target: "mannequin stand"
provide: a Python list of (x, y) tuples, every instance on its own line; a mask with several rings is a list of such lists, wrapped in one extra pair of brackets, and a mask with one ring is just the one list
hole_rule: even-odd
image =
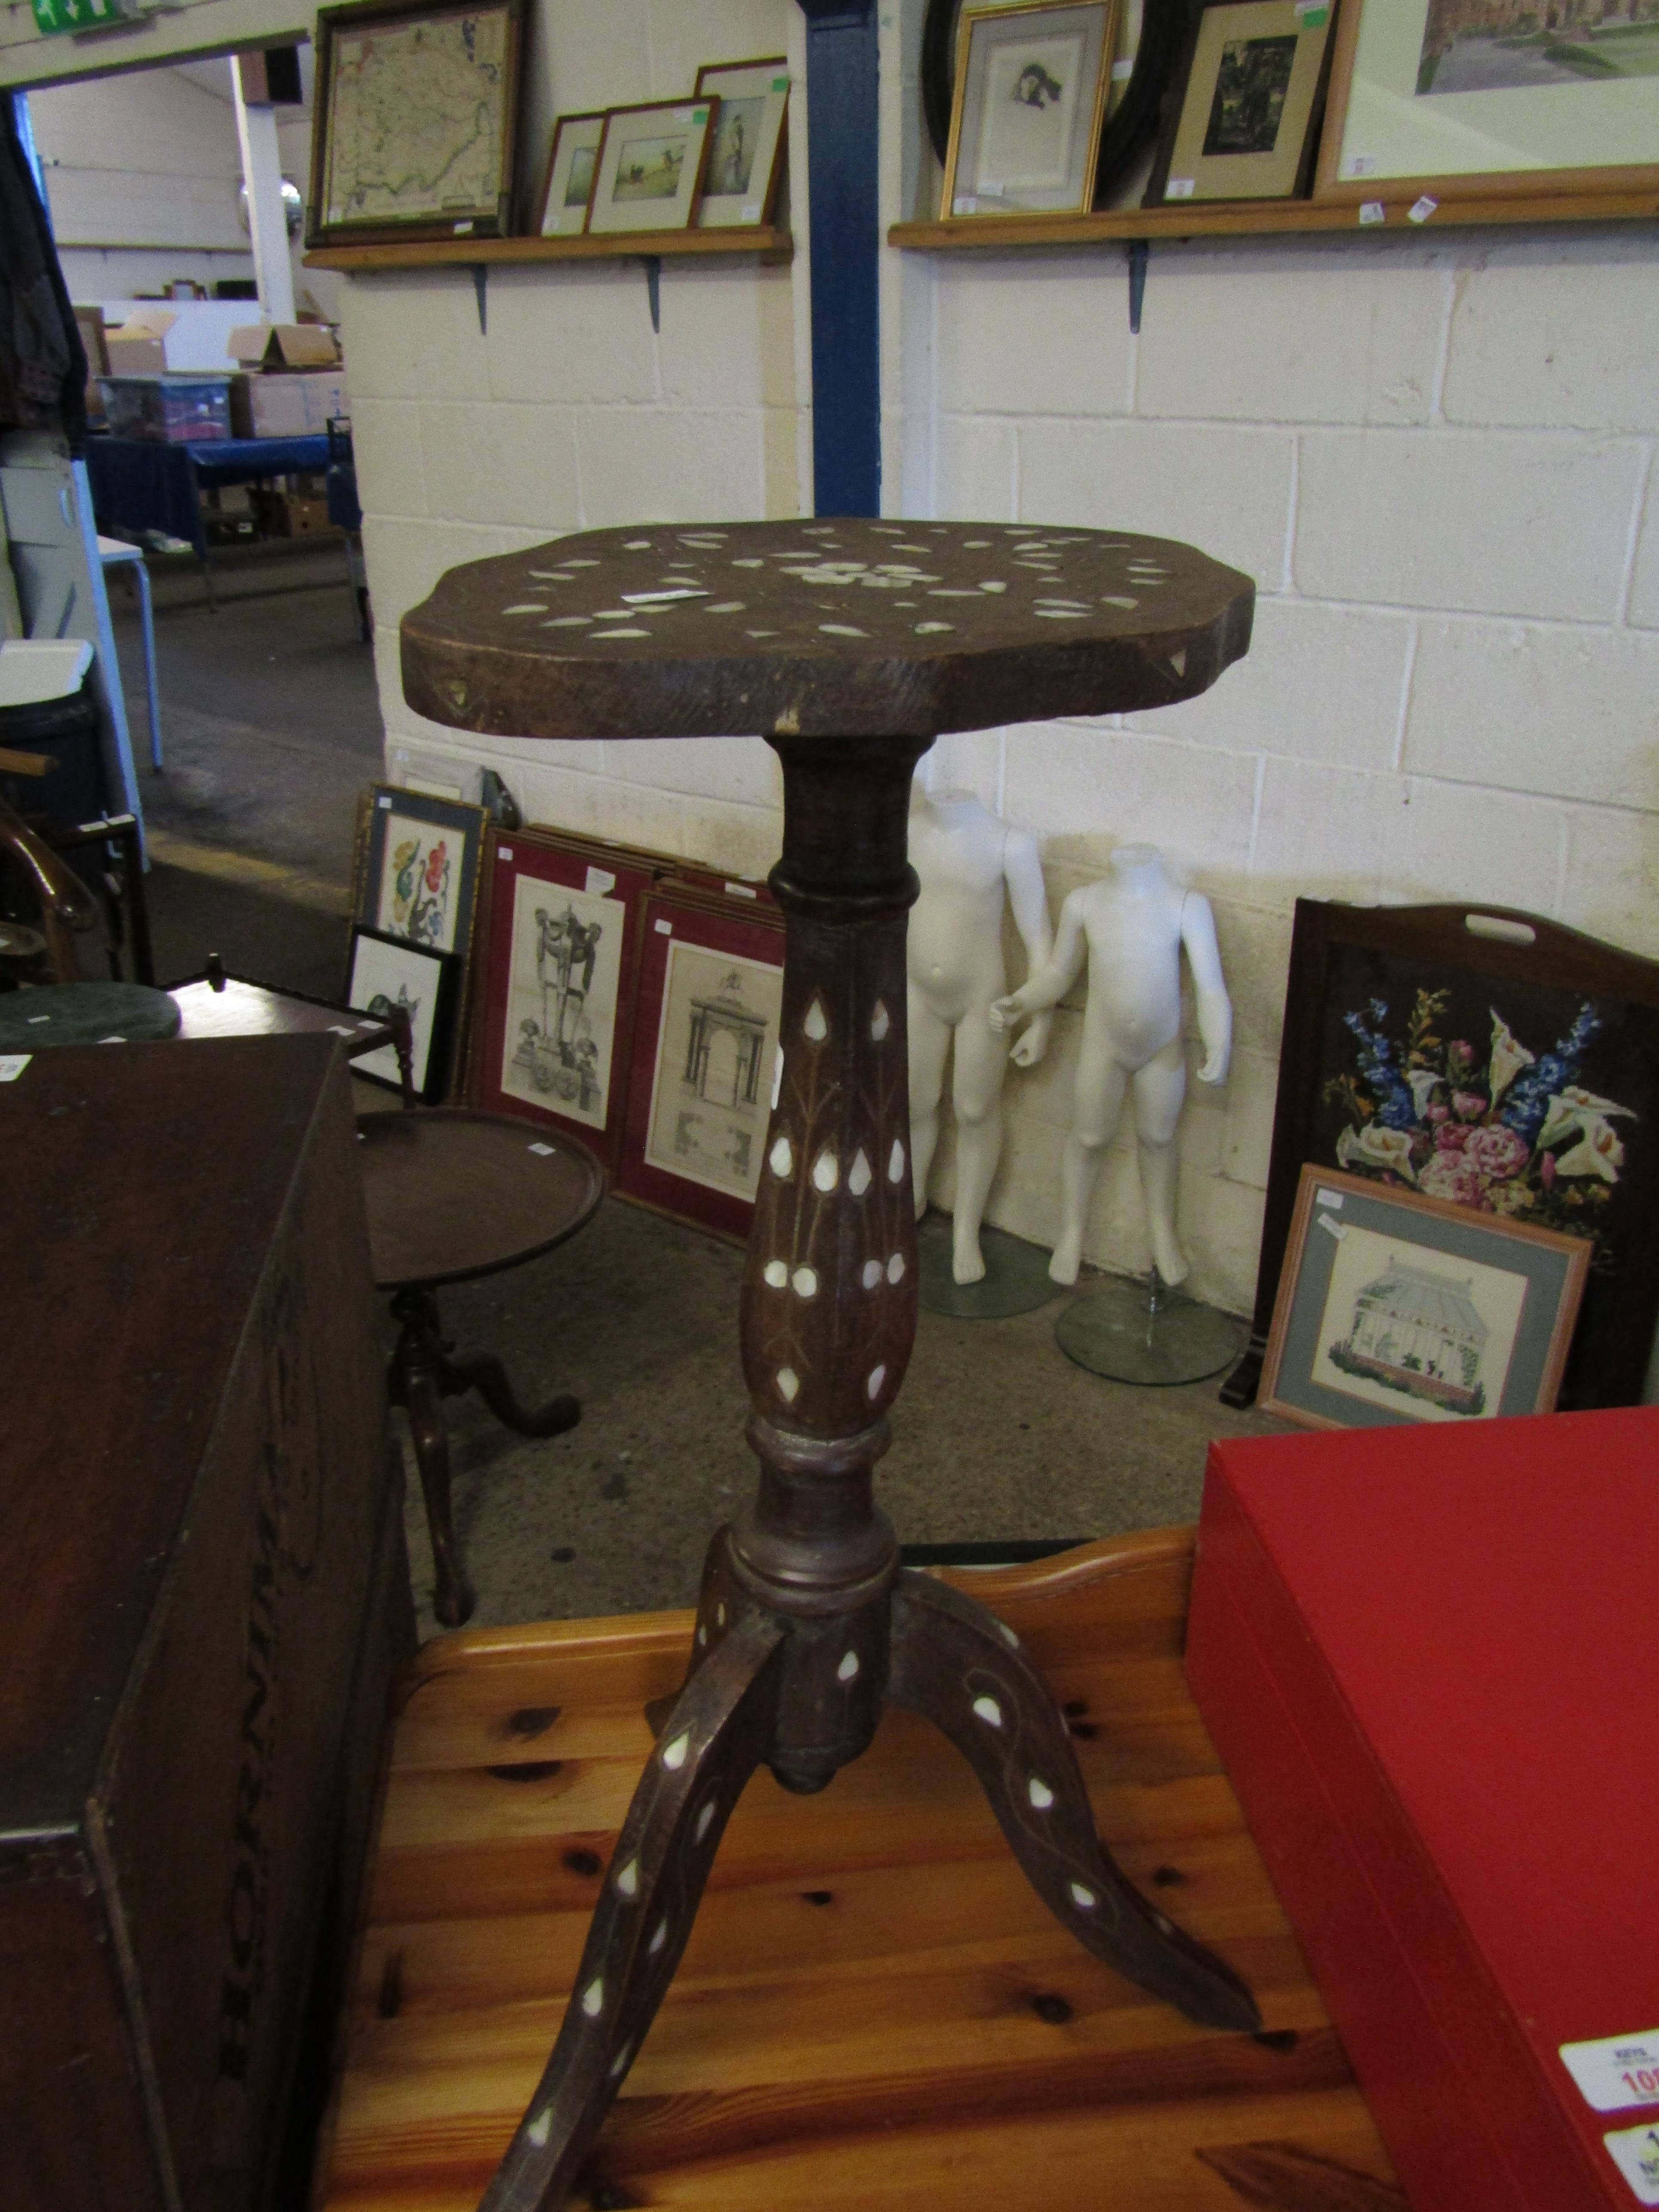
[(1193, 1300), (1164, 1282), (1154, 1265), (1145, 1279), (1122, 1279), (1100, 1292), (1073, 1301), (1057, 1319), (1055, 1341), (1073, 1363), (1105, 1378), (1145, 1387), (1170, 1387), (1202, 1380), (1221, 1370), (1236, 1358), (1242, 1345), (1240, 1328), (1231, 1317)]
[(1048, 1275), (1048, 1251), (1006, 1232), (988, 1227), (981, 1228), (980, 1244), (987, 1273), (977, 1282), (963, 1285), (955, 1281), (952, 1267), (952, 1225), (950, 1217), (930, 1210), (918, 1226), (918, 1303), (924, 1310), (955, 1319), (1000, 1320), (1034, 1311), (1050, 1303), (1061, 1293)]
[[(1253, 2032), (1261, 2015), (1239, 1977), (1143, 1899), (1103, 1851), (1060, 1705), (1012, 1632), (981, 1606), (918, 1573), (901, 1572), (893, 1528), (873, 1504), (872, 1476), (915, 1334), (917, 1273), (907, 1088), (906, 917), (917, 886), (905, 854), (910, 775), (939, 728), (1188, 697), (1243, 648), (1249, 584), (1184, 547), (1073, 532), (1040, 565), (962, 526), (889, 526), (846, 522), (589, 534), (450, 573), (404, 623), (404, 690), (416, 711), (462, 726), (550, 735), (767, 732), (784, 770), (783, 854), (769, 881), (787, 923), (777, 1079), (742, 1293), (742, 1350), (760, 1478), (754, 1504), (713, 1538), (704, 1572), (690, 1668), (622, 1826), (557, 2042), (483, 2204), (489, 2212), (550, 2212), (565, 2202), (682, 1956), (726, 1818), (758, 1765), (797, 1793), (817, 1791), (869, 1745), (888, 1699), (932, 1719), (973, 1766), (1008, 1842), (1039, 1896), (1089, 1951), (1200, 2022)], [(1158, 574), (1157, 647), (1128, 623), (1126, 555)], [(1086, 606), (1060, 646), (1041, 609), (1058, 590)], [(573, 640), (570, 634), (629, 610), (623, 628)], [(542, 612), (556, 595), (561, 612), (546, 629), (515, 618)], [(702, 611), (696, 603), (716, 589), (738, 594)]]

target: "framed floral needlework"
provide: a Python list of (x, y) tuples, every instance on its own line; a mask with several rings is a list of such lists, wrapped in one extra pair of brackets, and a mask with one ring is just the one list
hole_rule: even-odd
[(1454, 906), (1363, 908), (1297, 901), (1251, 1346), (1222, 1389), (1226, 1402), (1246, 1405), (1255, 1397), (1304, 1164), (1345, 1171), (1397, 1191), (1583, 1242), (1589, 1267), (1580, 1318), (1559, 1395), (1563, 1410), (1640, 1402), (1659, 1316), (1659, 965), (1528, 914)]

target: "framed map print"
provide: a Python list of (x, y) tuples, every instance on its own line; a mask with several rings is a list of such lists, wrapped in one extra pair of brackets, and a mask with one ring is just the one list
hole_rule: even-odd
[(319, 10), (308, 245), (505, 235), (512, 230), (512, 196), (522, 49), (523, 0), (491, 0), (473, 7), (435, 6), (427, 0), (368, 4)]
[(492, 830), (486, 846), (487, 920), (482, 924), (482, 1006), (475, 1023), (467, 1091), (472, 1103), (532, 1121), (550, 1121), (580, 1139), (607, 1168), (614, 1167), (622, 1135), (634, 1022), (640, 915), (653, 884), (650, 872), (611, 854), (599, 861), (580, 848), (528, 830)]
[(760, 1175), (778, 1054), (784, 945), (782, 916), (757, 904), (659, 890), (647, 900), (643, 925), (633, 1068), (617, 1188), (678, 1218), (738, 1237), (747, 1235)]

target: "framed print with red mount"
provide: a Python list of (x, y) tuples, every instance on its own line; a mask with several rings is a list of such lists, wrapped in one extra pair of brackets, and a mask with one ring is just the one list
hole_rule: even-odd
[(653, 881), (648, 871), (611, 853), (599, 860), (554, 836), (524, 830), (492, 830), (487, 849), (483, 1006), (469, 1076), (469, 1097), (481, 1107), (555, 1124), (585, 1143), (606, 1168), (615, 1170), (624, 1120), (636, 989), (639, 922)]
[(738, 1238), (747, 1237), (758, 1183), (778, 1059), (784, 949), (783, 919), (771, 905), (664, 887), (647, 897), (641, 935), (634, 1048), (625, 1129), (617, 1179), (617, 1190), (676, 1218)]

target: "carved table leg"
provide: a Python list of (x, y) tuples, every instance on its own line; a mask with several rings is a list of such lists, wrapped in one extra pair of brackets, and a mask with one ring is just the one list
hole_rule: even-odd
[(670, 1713), (617, 1839), (562, 2025), (536, 2093), (480, 2207), (480, 2212), (549, 2212), (563, 2203), (679, 1963), (726, 1821), (769, 1742), (775, 1717), (784, 1633), (777, 1625), (755, 1614), (734, 1627), (695, 1668)]
[(889, 1697), (937, 1725), (973, 1765), (1010, 1846), (1037, 1893), (1079, 1942), (1121, 1973), (1203, 2024), (1251, 2033), (1262, 2025), (1255, 2000), (1233, 1972), (1143, 1899), (1100, 1844), (1079, 1764), (1053, 1692), (1011, 1630), (971, 1599), (922, 1575), (906, 1571), (895, 1592)]
[(580, 1407), (577, 1398), (568, 1393), (559, 1393), (538, 1410), (527, 1411), (520, 1406), (501, 1361), (492, 1354), (482, 1353), (458, 1359), (446, 1356), (442, 1365), (442, 1389), (445, 1395), (459, 1395), (475, 1389), (500, 1422), (522, 1435), (543, 1439), (562, 1433), (580, 1423)]

